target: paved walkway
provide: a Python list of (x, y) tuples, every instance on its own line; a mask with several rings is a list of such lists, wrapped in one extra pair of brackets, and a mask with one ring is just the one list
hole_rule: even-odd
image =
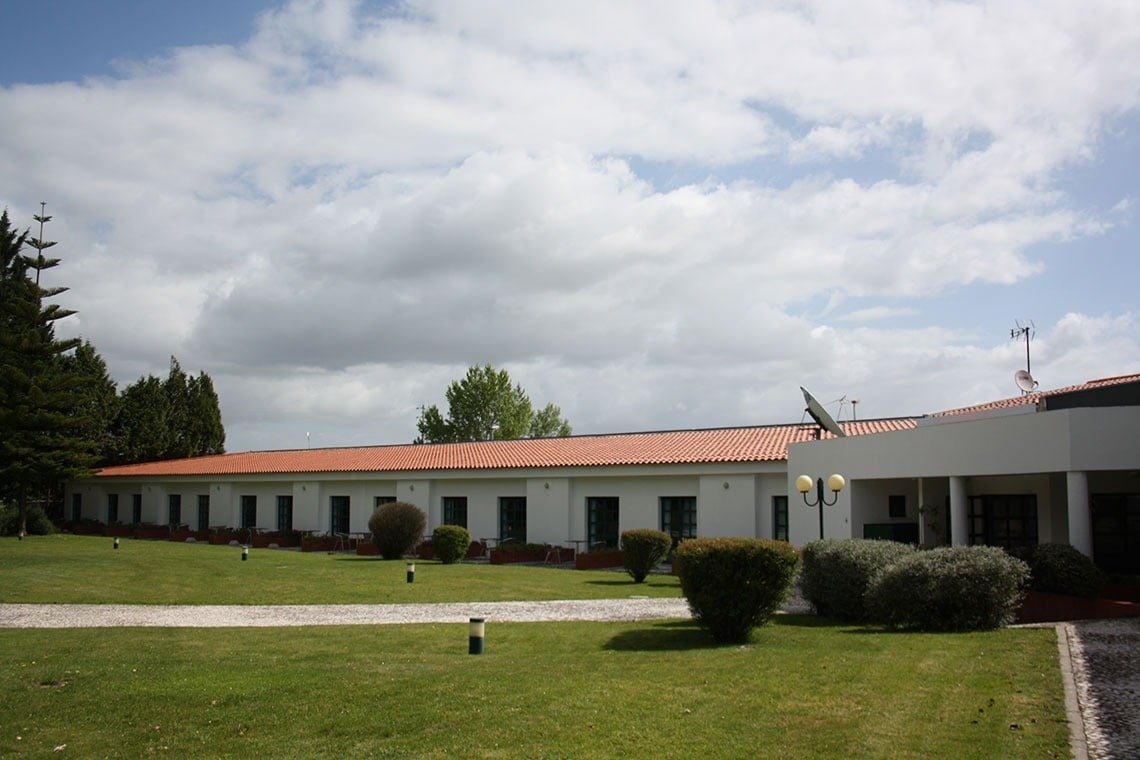
[[(684, 599), (633, 599), (385, 605), (200, 606), (134, 605), (40, 605), (0, 604), (0, 628), (161, 627), (266, 627), (351, 624), (464, 623), (474, 616), (497, 622), (584, 621), (628, 621), (690, 617)], [(1059, 658), (1064, 682), (1073, 756), (1077, 760), (1135, 760), (1140, 757), (1140, 618), (1057, 624)]]

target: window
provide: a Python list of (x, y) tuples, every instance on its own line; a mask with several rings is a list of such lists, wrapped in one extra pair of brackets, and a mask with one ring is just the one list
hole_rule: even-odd
[(619, 499), (615, 497), (587, 497), (587, 532), (588, 548), (603, 546), (616, 549), (619, 544)]
[(376, 496), (374, 500), (374, 509), (388, 503), (393, 503), (397, 500), (395, 496)]
[(660, 497), (659, 501), (661, 530), (671, 536), (674, 548), (680, 540), (696, 537), (696, 498), (691, 496), (685, 497)]
[(198, 525), (197, 529), (200, 531), (205, 531), (209, 529), (210, 515), (210, 496), (207, 494), (199, 494), (197, 498), (197, 521)]
[(350, 496), (330, 496), (330, 531), (335, 534), (338, 533), (346, 533), (350, 532)]
[(137, 494), (132, 494), (132, 524), (138, 524), (142, 522), (142, 493)]
[(467, 528), (467, 497), (442, 497), (442, 523), (445, 525), (454, 525)]
[(293, 527), (293, 495), (279, 495), (276, 500), (277, 502), (277, 510), (276, 527), (278, 531), (290, 531)]
[(784, 495), (772, 496), (773, 528), (773, 538), (777, 540), (789, 541), (789, 509), (788, 496)]
[(118, 522), (119, 518), (118, 513), (118, 494), (108, 494), (107, 511), (107, 523), (112, 524)]
[(77, 522), (82, 519), (82, 495), (78, 493), (72, 493), (72, 521)]
[(1006, 548), (1036, 546), (1038, 542), (1038, 526), (1036, 496), (1032, 494), (1017, 495), (989, 495), (969, 498), (968, 511), (969, 543), (973, 545), (981, 544)]
[(1098, 566), (1108, 572), (1132, 575), (1140, 574), (1140, 494), (1132, 493), (1092, 494), (1090, 502), (1092, 525), (1093, 555)]
[(889, 518), (904, 518), (907, 516), (906, 509), (906, 495), (888, 495), (888, 514)]
[(518, 543), (526, 543), (527, 537), (526, 497), (499, 497), (499, 537), (503, 540), (509, 539)]
[(181, 494), (170, 494), (168, 497), (168, 519), (167, 524), (171, 526), (176, 526), (181, 524)]
[(251, 528), (256, 527), (257, 521), (257, 499), (256, 495), (241, 495), (241, 528)]

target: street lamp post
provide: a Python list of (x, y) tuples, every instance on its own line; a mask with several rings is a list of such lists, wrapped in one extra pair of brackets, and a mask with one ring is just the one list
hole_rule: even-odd
[[(823, 510), (824, 506), (831, 506), (837, 502), (838, 494), (846, 485), (844, 477), (838, 474), (833, 474), (828, 478), (827, 486), (832, 492), (832, 500), (826, 501), (824, 493), (824, 482), (821, 476), (814, 481), (807, 475), (801, 475), (795, 480), (796, 489), (803, 495), (804, 503), (810, 507), (818, 505), (819, 513), (819, 527), (820, 539), (824, 538), (824, 515)], [(814, 486), (816, 493), (816, 498), (814, 502), (808, 500), (808, 494)]]

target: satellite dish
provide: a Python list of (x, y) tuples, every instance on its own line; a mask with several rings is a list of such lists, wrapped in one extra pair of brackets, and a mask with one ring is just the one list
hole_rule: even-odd
[(823, 428), (837, 437), (846, 437), (845, 433), (825, 409), (806, 389), (801, 386), (802, 391), (807, 405), (806, 410), (811, 417)]
[(1025, 393), (1030, 393), (1036, 388), (1038, 384), (1027, 370), (1018, 370), (1015, 374), (1015, 382), (1018, 388)]

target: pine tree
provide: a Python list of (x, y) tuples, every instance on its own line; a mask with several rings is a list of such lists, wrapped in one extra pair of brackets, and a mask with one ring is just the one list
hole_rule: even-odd
[[(45, 259), (41, 251), (49, 245), (36, 246), (40, 254), (33, 258), (21, 253), (29, 233), (16, 234), (5, 209), (0, 218), (0, 493), (17, 503), (20, 533), (26, 531), (28, 499), (47, 493), (63, 480), (88, 473), (95, 460), (94, 445), (82, 435), (84, 426), (89, 424), (84, 410), (81, 382), (75, 374), (67, 372), (61, 357), (81, 344), (78, 339), (56, 340), (53, 323), (74, 313), (55, 304), (45, 304), (43, 300), (65, 292), (66, 288), (43, 289), (38, 283), (41, 272), (58, 264), (59, 259)], [(51, 217), (37, 216), (41, 227)]]

